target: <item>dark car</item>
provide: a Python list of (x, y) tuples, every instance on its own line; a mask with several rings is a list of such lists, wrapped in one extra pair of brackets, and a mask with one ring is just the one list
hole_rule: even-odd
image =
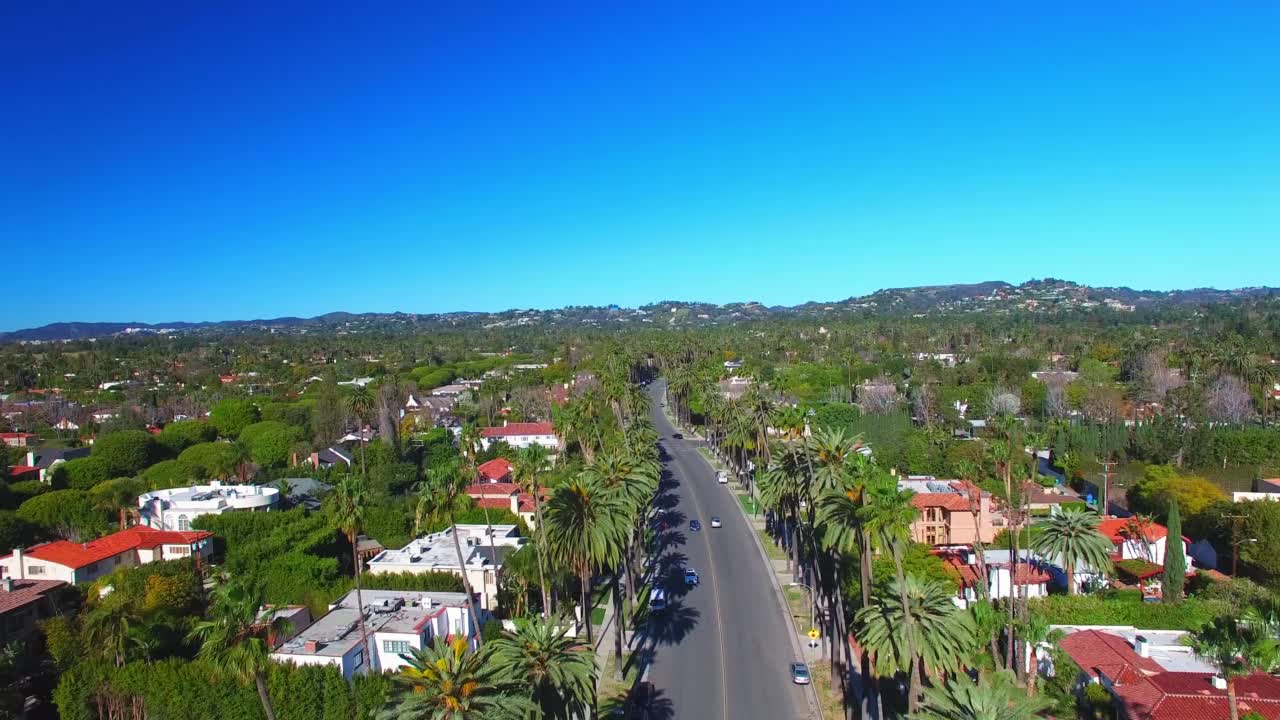
[(702, 527), (700, 521), (696, 520), (692, 520), (690, 523), (689, 528), (691, 532), (696, 532), (700, 531)]
[(675, 439), (683, 439), (683, 434), (681, 433), (673, 433), (672, 438)]

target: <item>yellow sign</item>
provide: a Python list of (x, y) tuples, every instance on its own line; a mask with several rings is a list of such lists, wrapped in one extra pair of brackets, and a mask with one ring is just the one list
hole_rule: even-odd
[(815, 628), (811, 628), (807, 634), (810, 639), (818, 639), (820, 635), (819, 631)]

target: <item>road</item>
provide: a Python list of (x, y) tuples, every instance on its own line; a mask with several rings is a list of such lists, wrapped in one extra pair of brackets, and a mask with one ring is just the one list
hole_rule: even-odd
[[(777, 720), (809, 717), (808, 705), (802, 690), (790, 682), (789, 665), (793, 658), (788, 619), (781, 610), (766, 567), (750, 534), (754, 531), (733, 504), (739, 502), (727, 486), (717, 484), (715, 474), (692, 441), (674, 438), (675, 430), (661, 411), (663, 381), (651, 385), (654, 425), (661, 437), (660, 448), (665, 471), (657, 505), (668, 528), (658, 535), (662, 551), (656, 562), (655, 578), (666, 578), (670, 607), (655, 616), (639, 639), (652, 653), (649, 676), (657, 696), (650, 717), (708, 720), (750, 719)], [(699, 587), (686, 588), (681, 574), (684, 565), (693, 565), (702, 577)], [(703, 530), (690, 533), (689, 520), (700, 519)], [(712, 515), (722, 518), (723, 528), (710, 528)]]

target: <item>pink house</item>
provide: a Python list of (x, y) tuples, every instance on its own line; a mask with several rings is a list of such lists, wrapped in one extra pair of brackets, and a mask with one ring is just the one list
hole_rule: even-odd
[(952, 480), (941, 480), (928, 476), (912, 476), (898, 482), (899, 489), (913, 491), (912, 503), (921, 513), (912, 526), (912, 540), (931, 545), (971, 545), (976, 542), (990, 543), (1006, 523), (1003, 515), (997, 509), (990, 494), (982, 491), (974, 485)]

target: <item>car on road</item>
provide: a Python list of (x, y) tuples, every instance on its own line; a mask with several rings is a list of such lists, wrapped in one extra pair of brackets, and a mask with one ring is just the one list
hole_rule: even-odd
[(793, 662), (790, 666), (792, 680), (794, 684), (803, 685), (810, 684), (811, 680), (810, 674), (806, 664), (798, 662)]
[(722, 528), (722, 523), (721, 518), (717, 516), (712, 516), (710, 522), (711, 528)]
[(696, 570), (692, 567), (687, 567), (684, 571), (684, 580), (687, 586), (696, 586), (700, 584), (700, 578)]
[(672, 433), (672, 438), (675, 439), (683, 439), (683, 437), (682, 433)]
[(666, 594), (664, 590), (660, 588), (654, 588), (650, 594), (649, 606), (648, 607), (650, 611), (660, 611), (666, 608), (667, 604)]
[(722, 471), (717, 472), (717, 482), (720, 484), (727, 484), (729, 481), (727, 472)]
[(690, 523), (689, 528), (691, 532), (696, 532), (700, 531), (702, 527), (700, 521), (696, 520), (691, 520)]

